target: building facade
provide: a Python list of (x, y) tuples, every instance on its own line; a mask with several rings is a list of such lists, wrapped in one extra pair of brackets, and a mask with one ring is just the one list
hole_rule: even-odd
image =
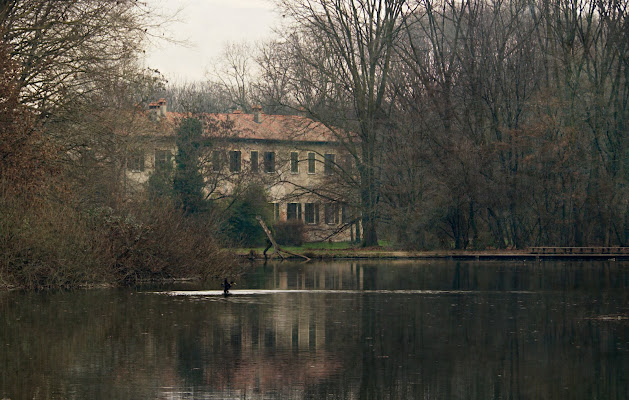
[[(260, 107), (255, 107), (251, 114), (241, 112), (194, 115), (202, 121), (207, 145), (201, 164), (209, 198), (221, 198), (230, 196), (242, 183), (259, 182), (266, 190), (275, 221), (303, 221), (306, 241), (353, 241), (360, 224), (353, 211), (351, 191), (345, 183), (353, 172), (353, 159), (344, 149), (333, 130), (306, 117), (291, 115), (266, 115)], [(151, 118), (162, 127), (157, 134), (144, 137), (127, 158), (126, 173), (125, 177), (130, 191), (143, 190), (152, 172), (173, 165), (176, 152), (176, 133), (178, 124), (186, 115), (167, 111), (166, 101), (161, 99), (149, 106)]]

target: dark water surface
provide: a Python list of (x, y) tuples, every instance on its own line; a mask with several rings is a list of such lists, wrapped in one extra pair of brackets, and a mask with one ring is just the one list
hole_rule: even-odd
[(223, 398), (400, 399), (628, 399), (629, 391), (629, 262), (377, 262), (339, 262), (304, 264), (281, 263), (261, 266), (239, 281), (231, 297), (221, 297), (219, 282), (201, 287), (167, 287), (130, 290), (94, 290), (65, 293), (0, 293), (0, 399), (219, 399)]

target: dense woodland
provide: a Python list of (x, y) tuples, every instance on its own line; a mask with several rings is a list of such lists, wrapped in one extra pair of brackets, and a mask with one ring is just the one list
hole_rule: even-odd
[(521, 248), (534, 245), (576, 246), (629, 244), (629, 137), (627, 124), (629, 99), (629, 26), (626, 1), (561, 0), (557, 1), (431, 1), (397, 0), (325, 1), (285, 0), (277, 3), (288, 22), (277, 39), (261, 44), (233, 44), (225, 48), (224, 55), (207, 82), (168, 86), (167, 91), (171, 103), (182, 110), (197, 107), (204, 111), (225, 111), (236, 106), (245, 110), (258, 103), (269, 113), (303, 112), (333, 128), (355, 159), (357, 171), (338, 171), (341, 183), (333, 194), (342, 200), (350, 189), (362, 216), (365, 244), (372, 245), (384, 237), (405, 248)]
[[(140, 117), (148, 102), (165, 95), (172, 110), (196, 113), (249, 109), (259, 103), (267, 114), (303, 113), (329, 126), (354, 159), (354, 168), (337, 167), (337, 180), (325, 188), (327, 196), (353, 200), (363, 227), (362, 244), (370, 247), (383, 238), (402, 248), (522, 248), (533, 245), (629, 245), (629, 27), (627, 1), (607, 0), (462, 0), (277, 0), (276, 6), (286, 22), (267, 43), (230, 44), (206, 81), (169, 84), (159, 72), (143, 66), (143, 48), (163, 19), (142, 2), (97, 0), (65, 2), (2, 0), (0, 4), (0, 219), (0, 284), (37, 287), (95, 280), (84, 275), (102, 275), (103, 266), (120, 281), (134, 281), (155, 273), (175, 277), (172, 266), (185, 260), (196, 273), (210, 273), (193, 258), (212, 259), (224, 242), (221, 233), (231, 231), (219, 216), (232, 205), (249, 204), (235, 199), (219, 204), (204, 204), (192, 216), (178, 195), (129, 199), (122, 186), (125, 156), (133, 146), (132, 133), (154, 130)], [(58, 272), (69, 264), (94, 266), (76, 271)], [(191, 233), (173, 244), (173, 229)]]

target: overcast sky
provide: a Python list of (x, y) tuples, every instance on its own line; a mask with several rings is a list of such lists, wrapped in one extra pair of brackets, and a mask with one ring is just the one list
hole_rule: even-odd
[(256, 41), (272, 37), (272, 28), (279, 19), (270, 0), (148, 0), (148, 5), (165, 14), (171, 14), (180, 9), (175, 22), (165, 28), (165, 32), (159, 32), (180, 41), (187, 41), (188, 45), (159, 42), (147, 49), (146, 65), (159, 70), (170, 81), (182, 82), (203, 79), (206, 71), (213, 61), (218, 58), (225, 42), (237, 42), (245, 40)]

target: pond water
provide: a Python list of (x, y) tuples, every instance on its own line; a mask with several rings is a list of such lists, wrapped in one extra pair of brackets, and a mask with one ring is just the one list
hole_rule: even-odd
[(256, 267), (239, 279), (231, 297), (222, 297), (219, 281), (199, 287), (187, 286), (45, 293), (0, 293), (0, 398), (17, 399), (290, 399), (629, 399), (629, 262), (382, 262), (279, 263)]

